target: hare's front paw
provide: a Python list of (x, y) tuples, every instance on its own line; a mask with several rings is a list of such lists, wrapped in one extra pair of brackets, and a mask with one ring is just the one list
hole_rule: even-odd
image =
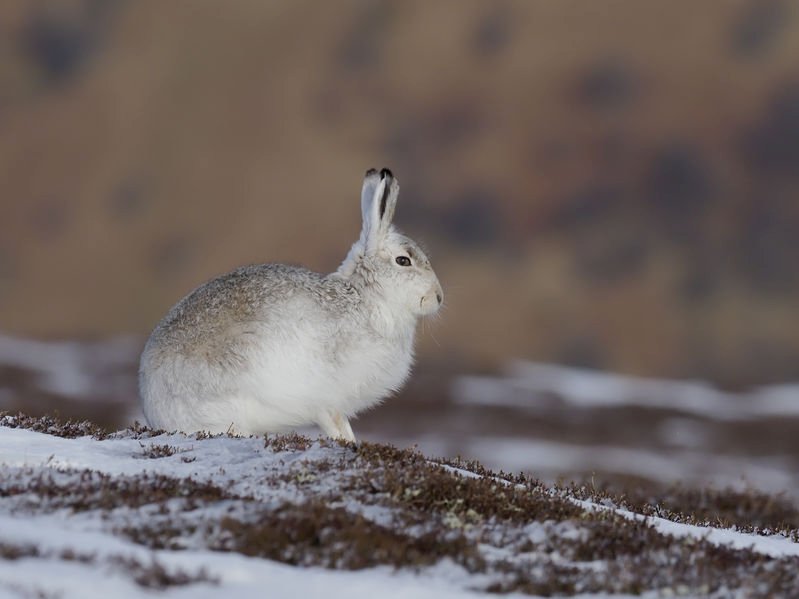
[(332, 438), (341, 439), (352, 442), (356, 441), (353, 431), (347, 417), (338, 412), (323, 412), (320, 416), (317, 423), (325, 434)]

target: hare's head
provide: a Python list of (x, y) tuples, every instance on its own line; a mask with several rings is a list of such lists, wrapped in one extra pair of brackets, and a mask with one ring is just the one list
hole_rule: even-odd
[(357, 276), (363, 278), (366, 286), (382, 296), (383, 301), (395, 308), (406, 309), (416, 316), (428, 315), (437, 311), (443, 300), (443, 291), (429, 260), (422, 250), (414, 241), (398, 232), (391, 224), (397, 203), (399, 184), (390, 171), (385, 168), (378, 172), (372, 168), (366, 173), (362, 189), (361, 202), (363, 226), (360, 238), (353, 246), (338, 272), (346, 277)]

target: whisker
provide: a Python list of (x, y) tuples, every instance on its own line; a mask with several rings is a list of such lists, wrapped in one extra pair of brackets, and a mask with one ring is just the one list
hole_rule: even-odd
[[(433, 328), (431, 324), (430, 326), (427, 327), (427, 331), (431, 337), (438, 347), (442, 347), (440, 343), (435, 336), (433, 332)], [(424, 322), (423, 320), (423, 334), (424, 332)]]

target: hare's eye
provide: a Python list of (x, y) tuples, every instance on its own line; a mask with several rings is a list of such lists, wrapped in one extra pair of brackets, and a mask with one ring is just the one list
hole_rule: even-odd
[(410, 266), (411, 264), (411, 259), (406, 256), (397, 256), (395, 260), (398, 265), (403, 266)]

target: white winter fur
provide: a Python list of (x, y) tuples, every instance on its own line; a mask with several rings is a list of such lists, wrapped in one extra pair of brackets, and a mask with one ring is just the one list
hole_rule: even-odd
[[(442, 290), (426, 256), (415, 243), (391, 227), (399, 190), (397, 180), (385, 169), (379, 173), (370, 169), (364, 180), (361, 201), (363, 224), (361, 234), (337, 272), (324, 276), (298, 267), (270, 264), (245, 267), (209, 281), (181, 300), (155, 328), (142, 353), (140, 369), (140, 392), (145, 415), (151, 426), (168, 430), (224, 432), (230, 430), (243, 434), (261, 434), (316, 423), (327, 435), (355, 440), (348, 419), (403, 386), (412, 366), (414, 334), (418, 318), (436, 311), (442, 302)], [(409, 264), (397, 260), (407, 256)]]

